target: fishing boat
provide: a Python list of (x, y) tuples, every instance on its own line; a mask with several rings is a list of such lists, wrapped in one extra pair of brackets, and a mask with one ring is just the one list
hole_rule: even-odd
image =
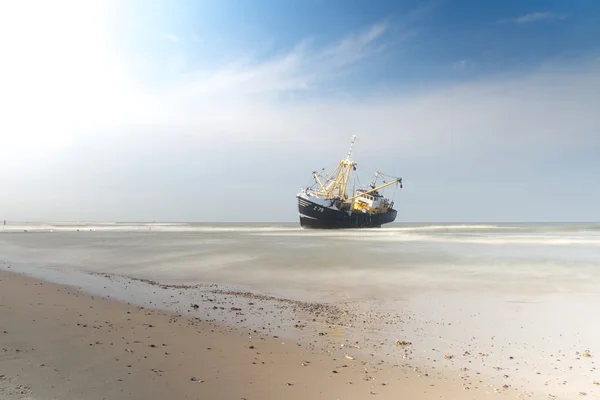
[[(402, 188), (402, 179), (383, 174), (379, 170), (375, 170), (375, 177), (368, 187), (355, 187), (358, 179), (356, 175), (357, 165), (351, 158), (353, 149), (357, 136), (353, 135), (351, 140), (350, 149), (345, 159), (340, 160), (336, 169), (328, 175), (323, 175), (315, 171), (313, 172), (314, 182), (312, 186), (304, 188), (296, 195), (297, 199), (300, 224), (303, 228), (328, 229), (369, 228), (378, 228), (385, 224), (393, 222), (396, 218), (398, 212), (394, 208), (394, 201), (382, 195), (382, 190), (393, 185)], [(352, 191), (347, 189), (353, 174), (353, 186)], [(377, 182), (381, 178), (383, 183), (378, 186)]]

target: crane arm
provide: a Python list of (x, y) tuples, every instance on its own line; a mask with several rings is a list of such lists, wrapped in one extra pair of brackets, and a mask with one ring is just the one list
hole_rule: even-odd
[(346, 201), (352, 201), (352, 200), (365, 194), (368, 194), (384, 188), (391, 185), (398, 183), (399, 183), (403, 180), (400, 178), (398, 178), (393, 181), (389, 182), (378, 187), (374, 188), (370, 190), (354, 196), (347, 199)]

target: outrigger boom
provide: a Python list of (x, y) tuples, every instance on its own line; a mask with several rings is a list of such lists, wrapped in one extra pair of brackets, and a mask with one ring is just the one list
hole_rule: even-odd
[(394, 184), (401, 183), (403, 179), (399, 178), (398, 178), (393, 181), (384, 184), (378, 187), (372, 189), (365, 192), (361, 192), (360, 194), (354, 196), (347, 199), (348, 201), (353, 200), (363, 195), (372, 193)]

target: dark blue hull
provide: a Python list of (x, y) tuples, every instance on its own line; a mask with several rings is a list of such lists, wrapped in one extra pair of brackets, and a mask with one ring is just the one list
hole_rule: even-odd
[(301, 226), (305, 228), (324, 229), (374, 228), (378, 228), (385, 224), (393, 222), (396, 218), (397, 214), (397, 210), (391, 209), (385, 213), (373, 214), (364, 213), (355, 211), (350, 214), (346, 212), (322, 206), (302, 197), (297, 196), (299, 216)]

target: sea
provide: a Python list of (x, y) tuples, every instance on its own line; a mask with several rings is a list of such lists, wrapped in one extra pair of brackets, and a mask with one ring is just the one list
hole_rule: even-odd
[(107, 273), (177, 284), (216, 283), (237, 285), (256, 292), (304, 300), (312, 299), (327, 300), (344, 299), (401, 298), (413, 292), (436, 291), (491, 291), (527, 293), (600, 292), (600, 223), (491, 223), (471, 224), (449, 223), (395, 223), (381, 228), (353, 230), (305, 230), (296, 223), (268, 224), (150, 223), (126, 223), (8, 222), (0, 227), (0, 261), (17, 263), (47, 270), (76, 270), (87, 272)]

